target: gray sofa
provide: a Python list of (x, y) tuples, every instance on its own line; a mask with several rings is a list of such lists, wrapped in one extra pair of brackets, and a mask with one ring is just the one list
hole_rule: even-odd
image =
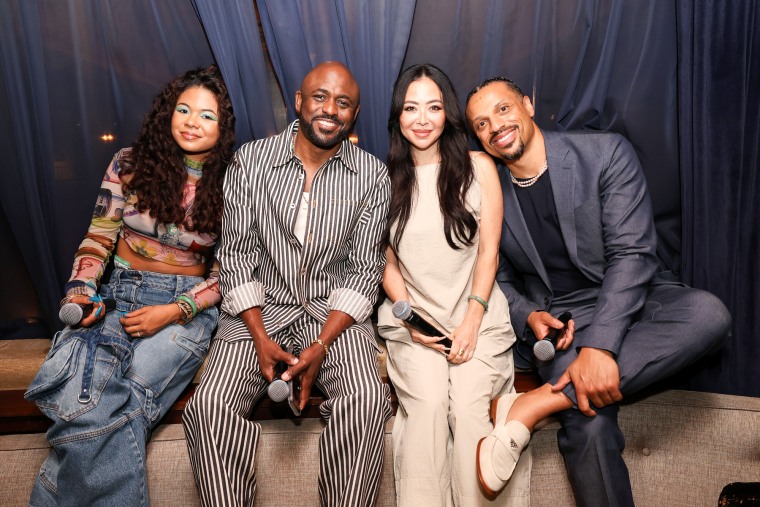
[[(727, 483), (760, 481), (760, 399), (680, 391), (668, 391), (622, 406), (620, 416), (620, 423), (628, 441), (624, 456), (629, 468), (636, 505), (652, 507), (716, 506), (720, 492)], [(257, 455), (258, 488), (255, 506), (318, 506), (316, 485), (318, 436), (323, 426), (320, 419), (288, 420), (262, 421), (263, 433)], [(166, 424), (159, 427), (149, 445), (149, 487), (153, 506), (195, 506), (198, 502), (181, 425)], [(0, 475), (4, 484), (0, 491), (0, 506), (25, 506), (36, 472), (49, 450), (43, 434), (0, 435)], [(532, 441), (534, 463), (531, 484), (531, 506), (572, 506), (574, 502), (556, 442), (557, 423), (553, 422), (534, 434)], [(378, 506), (394, 506), (394, 491), (392, 475), (390, 421), (386, 432), (386, 457)]]

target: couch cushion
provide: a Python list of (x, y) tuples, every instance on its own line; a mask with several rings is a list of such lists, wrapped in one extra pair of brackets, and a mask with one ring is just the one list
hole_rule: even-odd
[(51, 340), (47, 339), (20, 339), (18, 340), (0, 340), (0, 390), (25, 390), (31, 382), (42, 364), (50, 348)]

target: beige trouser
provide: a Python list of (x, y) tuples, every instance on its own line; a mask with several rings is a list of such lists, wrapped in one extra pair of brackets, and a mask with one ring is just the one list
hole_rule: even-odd
[(479, 486), (476, 468), (476, 451), (478, 441), (493, 429), (488, 413), (490, 402), (494, 397), (514, 391), (512, 352), (502, 331), (496, 335), (486, 332), (480, 335), (474, 359), (459, 365), (451, 365), (441, 353), (412, 341), (406, 328), (384, 327), (380, 330), (388, 348), (388, 372), (400, 401), (393, 428), (394, 470), (398, 506), (455, 506), (467, 507), (484, 505), (529, 506), (531, 459), (530, 446), (523, 454), (508, 485), (492, 503), (484, 497)]

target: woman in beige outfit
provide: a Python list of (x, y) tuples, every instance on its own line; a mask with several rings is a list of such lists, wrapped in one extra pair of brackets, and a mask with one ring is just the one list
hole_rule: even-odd
[[(501, 394), (514, 391), (511, 347), (515, 340), (506, 299), (494, 282), (498, 261), (498, 244), (503, 216), (501, 192), (496, 168), (489, 155), (468, 150), (464, 120), (449, 78), (435, 66), (427, 64), (410, 67), (400, 75), (394, 87), (389, 124), (391, 139), (388, 166), (393, 184), (386, 242), (388, 246), (383, 286), (388, 297), (378, 312), (379, 333), (386, 341), (389, 355), (388, 370), (400, 402), (394, 425), (394, 469), (398, 505), (476, 506), (481, 505), (529, 505), (530, 453), (524, 453), (507, 487), (491, 502), (479, 486), (476, 465), (477, 442), (494, 429), (488, 413), (491, 400)], [(407, 300), (412, 309), (453, 341), (449, 350), (434, 337), (421, 334), (393, 316), (392, 303)]]

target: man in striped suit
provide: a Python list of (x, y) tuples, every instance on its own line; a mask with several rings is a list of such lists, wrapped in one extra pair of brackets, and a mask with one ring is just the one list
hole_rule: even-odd
[[(321, 437), (319, 491), (322, 505), (372, 505), (376, 499), (383, 458), (384, 424), (391, 414), (388, 390), (378, 376), (374, 332), (369, 318), (376, 298), (385, 260), (380, 241), (386, 220), (390, 185), (385, 164), (346, 140), (359, 111), (359, 87), (348, 69), (337, 62), (318, 64), (305, 78), (295, 98), (297, 120), (279, 135), (245, 144), (235, 155), (227, 171), (224, 187), (225, 205), (219, 252), (222, 313), (203, 377), (183, 416), (192, 465), (203, 505), (252, 505), (255, 488), (253, 465), (260, 426), (247, 418), (274, 375), (274, 365), (281, 360), (290, 365), (282, 380), (300, 379), (300, 408), (304, 408), (314, 384), (329, 398), (319, 407), (328, 424)], [(284, 352), (283, 347), (291, 344), (295, 355)]]

